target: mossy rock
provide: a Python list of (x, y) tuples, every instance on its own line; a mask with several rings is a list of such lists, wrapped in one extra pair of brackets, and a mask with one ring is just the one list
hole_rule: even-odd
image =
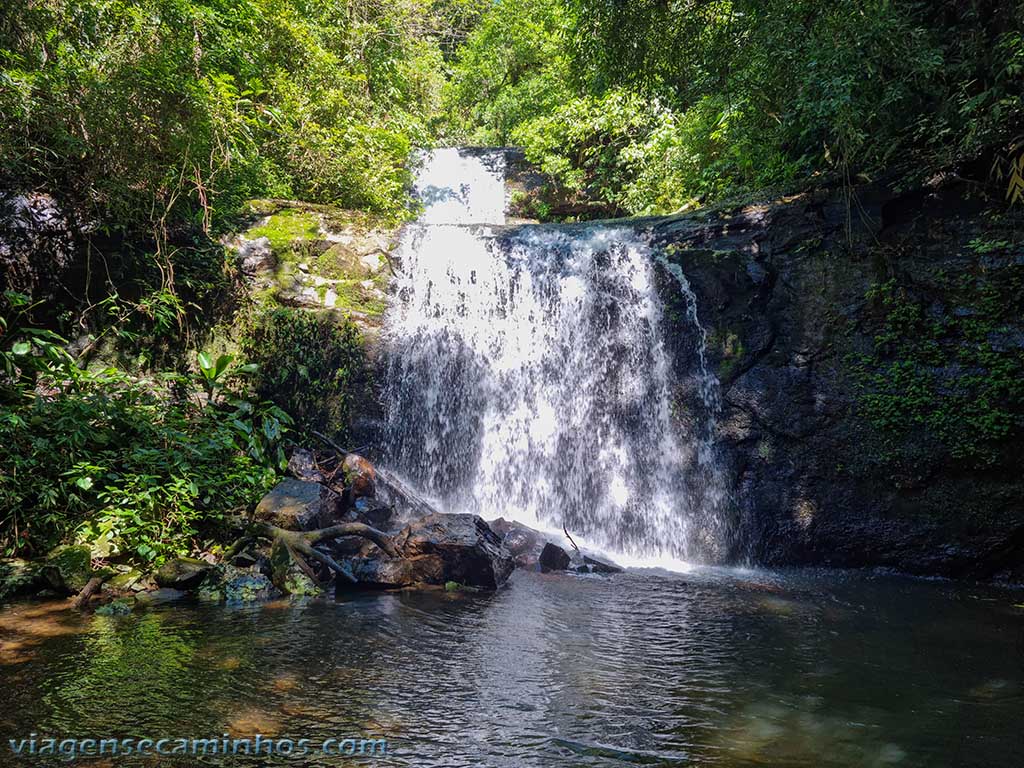
[(262, 224), (247, 231), (244, 236), (251, 241), (266, 236), (275, 255), (281, 256), (295, 249), (298, 245), (318, 238), (320, 233), (320, 225), (318, 217), (314, 214), (291, 209), (285, 209), (272, 215)]
[(255, 570), (237, 568), (230, 565), (220, 567), (209, 576), (196, 592), (198, 599), (214, 602), (247, 603), (270, 599), (279, 594), (270, 579)]
[(97, 608), (95, 612), (96, 615), (113, 616), (122, 616), (132, 614), (136, 605), (136, 600), (131, 596), (126, 598), (118, 598)]
[(48, 554), (41, 571), (54, 591), (72, 594), (80, 592), (86, 585), (94, 573), (91, 563), (91, 549), (85, 545), (63, 545), (54, 549)]
[(282, 592), (288, 595), (299, 596), (320, 596), (323, 592), (322, 588), (307, 575), (295, 561), (286, 545), (281, 541), (275, 541), (271, 551), (270, 558), (273, 585)]
[(144, 574), (140, 571), (134, 569), (125, 572), (119, 573), (107, 581), (107, 586), (116, 590), (125, 590), (132, 589), (137, 584), (145, 578)]

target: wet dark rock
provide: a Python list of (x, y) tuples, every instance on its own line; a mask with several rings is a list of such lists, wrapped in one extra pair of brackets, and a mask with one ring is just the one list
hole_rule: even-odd
[(451, 581), (470, 587), (493, 590), (505, 583), (514, 568), (514, 560), (502, 546), (500, 537), (478, 516), (467, 514), (449, 514), (437, 513), (412, 522), (395, 535), (395, 546), (404, 557), (391, 559), (371, 542), (364, 542), (357, 554), (344, 560), (360, 584), (377, 588), (396, 588), (426, 585), (442, 586)]
[(312, 530), (326, 526), (338, 515), (341, 505), (341, 497), (329, 488), (316, 483), (286, 477), (258, 503), (254, 514), (255, 518), (289, 530)]
[(588, 567), (588, 571), (593, 573), (610, 574), (622, 573), (624, 569), (612, 563), (585, 554), (583, 557), (584, 564)]
[(0, 560), (0, 601), (3, 601), (35, 593), (45, 588), (49, 584), (42, 574), (40, 564), (17, 558)]
[(168, 561), (158, 569), (154, 575), (154, 579), (159, 587), (163, 588), (186, 591), (197, 589), (209, 575), (216, 572), (216, 567), (204, 561), (192, 558), (180, 557)]
[(499, 518), (490, 523), (491, 528), (502, 538), (503, 546), (513, 557), (518, 568), (528, 569), (537, 567), (541, 552), (547, 540), (544, 534), (520, 523)]
[(355, 522), (362, 522), (379, 530), (387, 530), (391, 529), (394, 512), (393, 508), (375, 499), (365, 498), (357, 498), (345, 518)]
[[(980, 282), (997, 278), (968, 244), (977, 237), (993, 237), (968, 188), (951, 181), (900, 194), (876, 185), (856, 190), (858, 215), (851, 220), (842, 193), (826, 189), (783, 201), (648, 220), (648, 234), (684, 271), (697, 298), (698, 315), (707, 333), (707, 358), (722, 384), (723, 407), (717, 426), (718, 445), (733, 503), (728, 522), (734, 532), (728, 556), (773, 565), (883, 566), (914, 573), (959, 577), (1024, 579), (1024, 474), (1020, 470), (1019, 450), (1010, 445), (989, 469), (970, 468), (922, 428), (898, 442), (876, 430), (858, 407), (859, 390), (848, 361), (874, 352), (879, 306), (865, 295), (884, 278), (878, 271), (879, 253), (887, 254), (886, 275), (897, 275), (932, 316), (970, 317), (974, 309), (945, 290), (943, 274), (977, 274)], [(698, 391), (689, 386), (698, 355), (678, 287), (666, 272), (658, 285), (665, 307), (666, 336), (678, 387), (674, 397), (681, 413), (704, 414)], [(924, 373), (938, 380), (938, 397), (961, 391), (966, 377), (988, 375), (958, 364), (955, 345), (948, 345), (946, 363)], [(1024, 336), (1021, 323), (1010, 323), (992, 333), (988, 341), (995, 350), (1012, 355)], [(886, 452), (900, 450), (899, 461)], [(998, 269), (1016, 269), (1008, 262)]]
[(554, 543), (548, 542), (544, 546), (540, 554), (538, 562), (543, 572), (556, 571), (564, 571), (569, 569), (572, 561), (568, 553), (563, 549)]

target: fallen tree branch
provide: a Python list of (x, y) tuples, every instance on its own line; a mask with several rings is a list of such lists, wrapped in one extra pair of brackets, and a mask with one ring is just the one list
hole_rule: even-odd
[(94, 594), (99, 591), (107, 576), (92, 576), (84, 587), (73, 599), (71, 603), (71, 608), (75, 610), (82, 610), (88, 603)]
[(563, 522), (563, 531), (577, 553), (582, 554), (582, 552), (568, 532), (566, 527)]

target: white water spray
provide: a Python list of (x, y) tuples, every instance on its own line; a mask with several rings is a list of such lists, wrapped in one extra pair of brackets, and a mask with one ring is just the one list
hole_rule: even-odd
[(485, 226), (504, 222), (504, 176), (502, 154), (440, 150), (427, 157), (416, 188), (425, 210), (418, 224), (408, 227), (399, 251), (396, 295), (385, 322), (389, 367), (385, 401), (387, 412), (385, 454), (388, 464), (450, 511), (473, 511), (490, 520), (499, 516), (544, 528), (565, 526), (599, 548), (634, 558), (718, 559), (727, 543), (722, 511), (724, 498), (713, 445), (713, 415), (718, 409), (718, 381), (708, 372), (693, 294), (677, 266), (666, 264), (687, 296), (699, 354), (698, 390), (706, 409), (689, 435), (673, 413), (672, 363), (663, 340), (663, 317), (651, 247), (630, 228), (619, 226), (530, 226), (496, 229)]

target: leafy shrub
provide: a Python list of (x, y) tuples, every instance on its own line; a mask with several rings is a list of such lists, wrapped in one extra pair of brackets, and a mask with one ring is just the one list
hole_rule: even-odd
[(280, 308), (264, 312), (255, 318), (242, 343), (244, 354), (259, 366), (255, 381), (259, 397), (275, 403), (294, 417), (299, 428), (322, 430), (343, 436), (347, 432), (353, 403), (367, 383), (365, 372), (366, 361), (360, 333), (355, 325), (330, 313), (316, 314), (296, 309)]
[(244, 379), (229, 387), (231, 360), (221, 359), (201, 382), (174, 373), (140, 379), (114, 369), (81, 370), (63, 348), (63, 340), (49, 332), (11, 325), (5, 338), (0, 409), (0, 550), (5, 554), (37, 554), (74, 535), (92, 545), (97, 554), (155, 563), (170, 555), (196, 549), (225, 512), (254, 502), (273, 482), (283, 460), (281, 443), (290, 418), (274, 406), (245, 397)]

